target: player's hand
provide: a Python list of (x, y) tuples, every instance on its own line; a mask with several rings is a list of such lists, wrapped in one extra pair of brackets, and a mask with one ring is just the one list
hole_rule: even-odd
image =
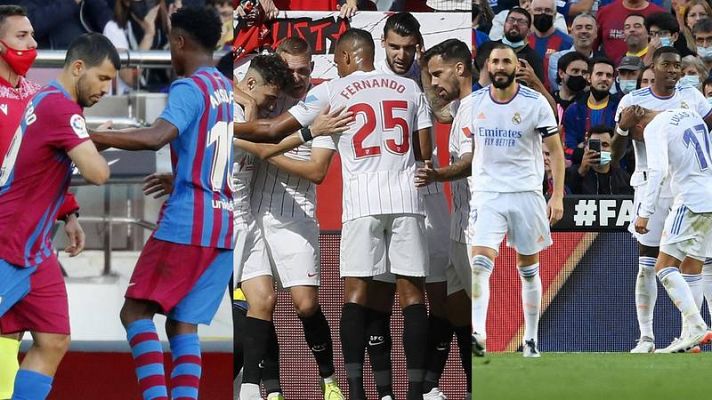
[(439, 176), (438, 172), (433, 168), (431, 160), (426, 160), (423, 167), (417, 169), (415, 176), (415, 187), (424, 187), (433, 182), (437, 181)]
[(584, 152), (581, 164), (578, 169), (579, 176), (585, 176), (588, 172), (592, 166), (600, 164), (600, 153), (596, 151), (588, 149), (584, 151)]
[(527, 61), (523, 59), (519, 59), (520, 66), (516, 74), (516, 78), (523, 81), (530, 87), (536, 86), (536, 83), (540, 82), (533, 69)]
[(96, 131), (111, 130), (113, 126), (113, 121), (109, 120), (105, 122), (104, 122), (97, 126)]
[(353, 116), (353, 112), (344, 112), (345, 108), (343, 106), (330, 113), (328, 107), (320, 112), (320, 113), (309, 127), (310, 130), (313, 137), (335, 134), (344, 132), (348, 130), (350, 125), (355, 119)]
[(64, 230), (67, 236), (69, 243), (65, 250), (71, 258), (81, 253), (85, 245), (85, 234), (79, 222), (76, 214), (72, 213), (67, 218), (64, 226)]
[(245, 117), (246, 121), (252, 121), (257, 119), (259, 111), (255, 99), (250, 96), (246, 93), (237, 87), (237, 79), (235, 82), (233, 89), (233, 93), (235, 102), (243, 107), (245, 111)]
[(640, 106), (636, 105), (632, 105), (623, 109), (621, 112), (618, 123), (618, 127), (622, 130), (628, 130), (634, 127), (645, 112)]
[(358, 8), (355, 1), (351, 2), (347, 1), (344, 5), (339, 6), (337, 4), (337, 8), (340, 12), (340, 17), (343, 18), (350, 18), (354, 16), (358, 10)]
[(148, 176), (144, 179), (143, 191), (146, 196), (153, 195), (153, 198), (158, 198), (170, 194), (173, 188), (173, 175), (170, 173), (155, 173)]
[(564, 210), (563, 203), (563, 197), (559, 195), (553, 195), (548, 202), (547, 207), (547, 215), (549, 219), (550, 226), (552, 226), (562, 219)]
[(649, 219), (637, 216), (635, 220), (635, 231), (640, 234), (645, 234), (649, 232), (647, 228), (648, 223)]

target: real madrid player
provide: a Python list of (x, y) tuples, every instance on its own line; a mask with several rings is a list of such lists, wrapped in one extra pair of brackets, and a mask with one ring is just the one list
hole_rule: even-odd
[[(712, 120), (712, 107), (701, 93), (694, 86), (679, 86), (678, 82), (682, 74), (680, 53), (674, 47), (661, 47), (653, 54), (653, 69), (655, 80), (652, 86), (633, 91), (622, 98), (616, 114), (616, 121), (618, 121), (622, 110), (632, 105), (637, 105), (656, 111), (680, 108), (693, 110), (702, 116), (709, 127)], [(629, 226), (639, 245), (639, 266), (635, 289), (636, 312), (640, 331), (640, 339), (630, 353), (649, 353), (655, 350), (653, 327), (653, 317), (657, 293), (655, 266), (665, 219), (673, 202), (672, 192), (668, 183), (659, 194), (655, 213), (649, 217), (648, 231), (643, 234), (634, 231), (635, 219)], [(657, 143), (640, 141), (633, 139), (636, 167), (630, 183), (635, 189), (634, 209), (637, 216), (649, 177), (646, 152), (647, 146), (657, 146)], [(702, 301), (701, 268), (688, 268), (687, 264), (681, 267), (682, 276), (690, 286), (699, 306)], [(626, 148), (628, 132), (618, 126), (612, 142), (612, 156), (615, 161), (622, 158)], [(686, 335), (686, 323), (683, 317), (681, 338)]]
[[(508, 245), (516, 250), (518, 270), (522, 286), (521, 290), (525, 327), (523, 341), (523, 353), (525, 357), (539, 357), (537, 335), (542, 293), (542, 286), (539, 274), (539, 252), (552, 244), (549, 225), (558, 221), (563, 213), (564, 155), (554, 114), (549, 104), (541, 94), (516, 82), (515, 78), (519, 65), (515, 52), (507, 45), (495, 44), (486, 63), (492, 84), (472, 94), (472, 127), (474, 147), (471, 185), (470, 242), (472, 246), (473, 290), (472, 295), (473, 311), (473, 350), (476, 355), (484, 355), (486, 335), (485, 327), (490, 288), (489, 280), (501, 242), (507, 234)], [(541, 188), (544, 172), (542, 153), (542, 140), (551, 151), (551, 165), (554, 181), (554, 192), (547, 206)]]

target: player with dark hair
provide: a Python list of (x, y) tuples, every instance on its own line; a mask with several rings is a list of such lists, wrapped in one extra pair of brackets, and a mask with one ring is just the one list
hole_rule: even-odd
[(92, 133), (92, 141), (103, 147), (113, 147), (128, 150), (158, 150), (167, 144), (171, 145), (174, 180), (173, 190), (164, 205), (158, 227), (143, 249), (131, 278), (120, 315), (134, 359), (140, 388), (144, 399), (168, 399), (162, 349), (153, 320), (156, 313), (166, 314), (166, 329), (173, 358), (173, 371), (171, 375), (171, 399), (198, 399), (202, 360), (197, 325), (210, 323), (216, 312), (232, 274), (234, 241), (231, 172), (232, 161), (231, 128), (233, 123), (232, 84), (213, 65), (212, 54), (221, 34), (219, 17), (213, 9), (183, 7), (170, 16), (172, 28), (169, 38), (172, 64), (177, 75), (185, 77), (172, 83), (165, 110), (150, 127)]
[(51, 390), (53, 377), (69, 345), (70, 331), (66, 289), (57, 257), (52, 248), (50, 232), (71, 179), (73, 163), (88, 182), (99, 185), (105, 183), (109, 176), (109, 166), (89, 139), (81, 109), (91, 106), (107, 93), (119, 67), (117, 51), (107, 39), (99, 34), (87, 34), (79, 37), (70, 45), (66, 62), (59, 78), (38, 92), (29, 103), (20, 124), (4, 156), (0, 170), (0, 230), (3, 234), (0, 254), (0, 334), (16, 334), (31, 331), (34, 342), (24, 359), (15, 379), (13, 399), (45, 400)]

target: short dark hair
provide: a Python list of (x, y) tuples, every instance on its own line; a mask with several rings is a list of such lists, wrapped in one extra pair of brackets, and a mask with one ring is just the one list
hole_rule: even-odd
[(491, 41), (487, 41), (477, 48), (477, 54), (475, 58), (475, 66), (479, 72), (481, 71), (485, 64), (494, 46), (498, 42)]
[(7, 17), (16, 16), (22, 16), (26, 17), (27, 15), (26, 10), (22, 7), (18, 5), (0, 5), (0, 32), (2, 29), (4, 24)]
[(507, 18), (513, 13), (519, 13), (523, 15), (527, 18), (529, 25), (531, 26), (532, 21), (532, 17), (530, 13), (525, 9), (521, 7), (518, 6), (516, 7), (511, 8), (507, 14)]
[(646, 71), (652, 69), (652, 63), (651, 65), (643, 66), (645, 67), (641, 68), (640, 73), (638, 76), (636, 83), (636, 89), (640, 89), (641, 87), (643, 76)]
[[(630, 13), (624, 18), (623, 22), (629, 18), (632, 17), (638, 17), (644, 20), (644, 25), (645, 23), (646, 17), (643, 15), (639, 13)], [(647, 27), (646, 25), (646, 29), (647, 31)]]
[(516, 59), (517, 55), (513, 48), (501, 42), (494, 42), (494, 43), (491, 48), (487, 57), (488, 59), (492, 52), (492, 51), (497, 49), (506, 50), (511, 50), (512, 52), (515, 56)]
[(370, 54), (375, 54), (375, 46), (372, 35), (367, 31), (362, 29), (354, 28), (350, 28), (343, 33), (339, 38), (337, 42), (337, 47), (343, 42), (350, 40), (360, 44), (366, 47), (366, 50), (370, 50)]
[(594, 134), (599, 134), (608, 133), (612, 138), (613, 134), (613, 127), (602, 124), (601, 124), (591, 127), (587, 135), (587, 138)]
[(280, 41), (275, 51), (279, 54), (284, 53), (289, 54), (294, 56), (301, 55), (311, 56), (311, 49), (309, 43), (305, 40), (299, 37), (292, 36), (284, 39)]
[(698, 33), (705, 32), (712, 32), (712, 18), (707, 17), (700, 20), (696, 22), (692, 28), (692, 32), (693, 36)]
[(383, 34), (385, 38), (390, 30), (401, 36), (416, 36), (417, 40), (421, 41), (420, 24), (416, 18), (410, 12), (402, 12), (393, 14), (387, 18), (384, 28)]
[(712, 78), (709, 78), (709, 77), (703, 81), (701, 86), (704, 91), (705, 86), (712, 85)]
[(443, 60), (448, 61), (462, 62), (465, 66), (466, 71), (471, 74), (472, 72), (472, 61), (471, 63), (472, 54), (468, 45), (457, 39), (448, 39), (432, 47), (425, 52), (423, 56), (426, 63), (429, 62), (432, 57), (436, 56), (440, 56)]
[(668, 31), (672, 33), (680, 33), (680, 28), (679, 24), (676, 19), (673, 15), (667, 12), (657, 12), (648, 15), (645, 19), (645, 26), (649, 33), (651, 27), (654, 26), (658, 27), (660, 30), (664, 30)]
[(681, 54), (675, 47), (669, 46), (664, 46), (664, 47), (657, 48), (653, 54), (653, 60), (652, 58), (653, 63), (663, 54), (669, 53), (674, 54), (681, 56)]
[(580, 53), (576, 51), (572, 51), (567, 53), (560, 57), (558, 61), (557, 66), (556, 82), (560, 84), (561, 83), (561, 79), (558, 74), (558, 71), (565, 71), (572, 62), (577, 61), (582, 61), (586, 63), (586, 71), (590, 71), (590, 62), (589, 58)]
[(260, 75), (265, 84), (277, 86), (281, 91), (287, 89), (292, 85), (292, 76), (288, 67), (285, 61), (275, 54), (259, 55), (251, 60), (248, 70), (254, 70)]
[(117, 50), (109, 39), (105, 36), (99, 33), (86, 33), (79, 36), (71, 42), (66, 53), (64, 68), (81, 59), (88, 68), (99, 66), (107, 59), (112, 63), (115, 69), (119, 70), (121, 62)]
[(172, 29), (180, 29), (188, 34), (206, 51), (211, 52), (215, 49), (222, 35), (222, 23), (216, 10), (212, 7), (182, 7), (172, 14), (170, 18)]
[(615, 75), (616, 67), (615, 63), (606, 57), (602, 56), (599, 56), (590, 61), (589, 66), (589, 73), (592, 74), (593, 72), (594, 66), (597, 64), (605, 64), (611, 66)]

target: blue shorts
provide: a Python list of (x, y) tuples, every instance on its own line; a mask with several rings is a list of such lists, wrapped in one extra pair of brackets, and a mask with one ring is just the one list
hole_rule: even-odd
[(0, 318), (11, 308), (29, 293), (31, 286), (31, 275), (37, 270), (37, 266), (29, 267), (21, 267), (8, 263), (0, 258)]

